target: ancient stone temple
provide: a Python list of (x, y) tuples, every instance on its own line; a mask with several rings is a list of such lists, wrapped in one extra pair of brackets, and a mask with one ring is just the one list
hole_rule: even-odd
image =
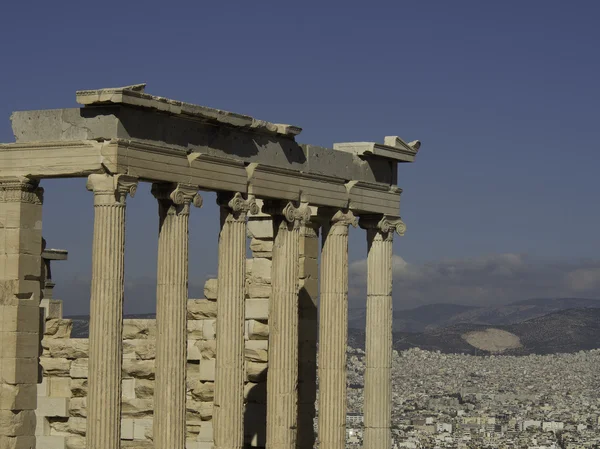
[[(76, 92), (80, 108), (15, 112), (11, 117), (16, 143), (0, 144), (0, 449), (59, 448), (115, 449), (125, 447), (166, 449), (203, 448), (230, 449), (254, 446), (276, 449), (308, 448), (339, 449), (345, 448), (349, 227), (361, 226), (368, 244), (365, 400), (365, 448), (390, 449), (392, 325), (392, 240), (395, 233), (402, 235), (406, 229), (400, 218), (400, 189), (397, 185), (397, 163), (413, 162), (421, 144), (387, 136), (382, 143), (358, 142), (335, 144), (333, 149), (296, 143), (299, 127), (266, 122), (246, 116), (149, 95), (141, 84), (127, 87)], [(86, 177), (94, 216), (89, 339), (71, 338), (72, 321), (63, 319), (59, 300), (52, 298), (50, 260), (66, 259), (66, 251), (46, 249), (42, 237), (43, 186), (54, 178)], [(140, 182), (151, 183), (158, 210), (157, 320), (123, 320), (125, 209)], [(188, 219), (194, 208), (203, 206), (202, 191), (216, 191), (220, 215), (217, 279), (206, 282), (204, 299), (188, 299)], [(313, 427), (316, 400), (319, 408), (316, 442)], [(247, 237), (253, 257), (247, 259)]]

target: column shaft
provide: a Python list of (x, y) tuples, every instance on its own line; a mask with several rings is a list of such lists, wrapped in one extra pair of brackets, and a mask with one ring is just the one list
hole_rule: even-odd
[(175, 186), (171, 184), (154, 184), (152, 190), (159, 203), (159, 233), (157, 283), (157, 306), (156, 317), (157, 327), (156, 350), (156, 376), (154, 410), (154, 448), (159, 449), (185, 449), (186, 429), (187, 304), (188, 298), (188, 233), (190, 201), (195, 200), (196, 205), (200, 204), (197, 188), (191, 187)]
[(346, 437), (346, 360), (347, 338), (348, 298), (348, 224), (354, 224), (354, 216), (349, 212), (345, 214), (339, 211), (323, 226), (323, 241), (321, 261), (321, 276), (319, 338), (318, 368), (319, 378), (319, 399), (318, 426), (320, 449), (344, 449)]
[(366, 332), (366, 368), (364, 380), (364, 449), (391, 449), (391, 380), (392, 346), (392, 233), (383, 233), (377, 229), (368, 229), (368, 265)]
[(298, 393), (298, 327), (299, 253), (300, 221), (307, 207), (295, 208), (289, 202), (282, 211), (282, 215), (276, 214), (273, 221), (275, 237), (273, 248), (272, 275), (272, 291), (269, 314), (269, 369), (267, 379), (267, 449), (295, 449), (297, 433)]
[(245, 202), (239, 193), (232, 197), (223, 194), (218, 196), (218, 201), (221, 206), (221, 229), (219, 237), (218, 286), (217, 299), (216, 354), (215, 388), (214, 399), (214, 435), (215, 449), (242, 449), (244, 440), (243, 422), (244, 404), (244, 377), (245, 372), (244, 359), (245, 290), (246, 238), (246, 212), (256, 207), (256, 202), (249, 200)]
[(120, 445), (121, 390), (122, 338), (122, 323), (124, 279), (125, 209), (125, 197), (128, 190), (132, 195), (135, 191), (135, 181), (124, 176), (92, 175), (88, 178), (88, 189), (94, 191), (94, 219), (92, 276), (89, 339), (89, 362), (87, 412), (87, 449), (118, 449)]

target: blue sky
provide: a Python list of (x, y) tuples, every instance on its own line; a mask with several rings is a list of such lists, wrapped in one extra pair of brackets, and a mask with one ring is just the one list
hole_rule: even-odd
[[(411, 2), (268, 2), (5, 2), (0, 10), (0, 142), (13, 142), (9, 118), (12, 110), (75, 107), (75, 90), (147, 82), (147, 92), (304, 127), (298, 141), (326, 146), (345, 141), (383, 141), (384, 135), (399, 135), (408, 140), (420, 139), (423, 143), (416, 163), (400, 166), (399, 179), (403, 192), (402, 215), (409, 229), (404, 239), (396, 239), (397, 271), (395, 294), (397, 308), (438, 301), (478, 303), (506, 302), (540, 294), (600, 297), (599, 181), (598, 118), (600, 61), (598, 56), (600, 4), (596, 2), (520, 1), (487, 2), (458, 0)], [(44, 234), (50, 246), (69, 249), (71, 260), (56, 265), (57, 296), (64, 298), (67, 314), (87, 311), (91, 251), (92, 200), (83, 180), (45, 181)], [(129, 311), (153, 311), (153, 279), (156, 268), (157, 207), (146, 186), (128, 203), (127, 282), (141, 293), (125, 307)], [(204, 278), (216, 272), (218, 218), (212, 195), (206, 196), (204, 209), (193, 211), (191, 221), (191, 294), (200, 294)], [(416, 289), (411, 298), (403, 298), (404, 272), (433, 273), (438, 293)], [(350, 256), (357, 270), (366, 252), (363, 231), (351, 232)], [(506, 263), (519, 282), (484, 278), (473, 266), (505, 274)], [(460, 294), (449, 288), (448, 264), (465, 274)], [(584, 279), (574, 287), (569, 279)]]

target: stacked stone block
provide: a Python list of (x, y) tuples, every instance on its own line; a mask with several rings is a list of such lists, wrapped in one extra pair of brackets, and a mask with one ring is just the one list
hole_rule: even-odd
[[(72, 321), (63, 318), (59, 300), (52, 300), (45, 318), (45, 329), (42, 342), (43, 351), (40, 360), (43, 370), (43, 381), (38, 387), (37, 434), (39, 449), (85, 449), (87, 384), (88, 372), (88, 339), (71, 338)], [(264, 448), (266, 435), (266, 383), (268, 352), (268, 311), (271, 277), (272, 221), (260, 218), (256, 225), (250, 224), (252, 258), (247, 259), (245, 311), (245, 395), (244, 432), (246, 444)], [(217, 279), (211, 279), (206, 282), (204, 290), (205, 299), (192, 299), (188, 301), (187, 322), (187, 385), (186, 448), (191, 449), (207, 449), (213, 447), (213, 430), (212, 425), (215, 372), (217, 296)], [(152, 448), (153, 430), (156, 320), (151, 319), (124, 319), (123, 324), (123, 348), (121, 446), (129, 448)]]
[(36, 443), (34, 433), (35, 429), (36, 385), (38, 378), (39, 330), (39, 308), (43, 278), (41, 254), (42, 248), (42, 190), (38, 188), (36, 181), (25, 179), (0, 179), (0, 339), (2, 343), (0, 347), (0, 449), (35, 448)]
[(253, 446), (264, 447), (266, 443), (266, 414), (267, 392), (266, 384), (269, 329), (268, 325), (269, 299), (271, 295), (271, 279), (273, 236), (273, 223), (269, 215), (259, 214), (248, 218), (248, 234), (252, 258), (247, 260), (246, 275), (246, 371), (248, 382), (245, 389), (245, 413), (244, 431), (245, 441)]
[(317, 361), (318, 317), (317, 301), (318, 295), (318, 279), (319, 269), (318, 260), (320, 251), (318, 226), (314, 224), (308, 224), (300, 228), (299, 307), (298, 390), (298, 417), (297, 448), (302, 449), (309, 449), (313, 448), (315, 441), (314, 423), (315, 413), (315, 405), (317, 393)]

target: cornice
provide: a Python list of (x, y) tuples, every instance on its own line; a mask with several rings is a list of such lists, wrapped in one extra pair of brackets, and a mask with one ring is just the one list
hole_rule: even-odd
[(374, 142), (352, 142), (334, 143), (333, 147), (335, 150), (347, 152), (363, 156), (367, 155), (380, 157), (400, 162), (414, 162), (417, 153), (420, 147), (420, 142), (418, 141), (407, 143), (398, 136), (385, 136), (383, 144)]
[(179, 115), (194, 120), (217, 123), (233, 127), (246, 129), (265, 134), (280, 135), (293, 138), (303, 130), (299, 127), (286, 124), (278, 124), (256, 119), (250, 116), (166, 98), (145, 93), (145, 84), (134, 85), (114, 88), (106, 88), (94, 90), (82, 90), (76, 92), (76, 98), (78, 103), (88, 107), (110, 104), (118, 104), (140, 108), (150, 109), (174, 115)]

